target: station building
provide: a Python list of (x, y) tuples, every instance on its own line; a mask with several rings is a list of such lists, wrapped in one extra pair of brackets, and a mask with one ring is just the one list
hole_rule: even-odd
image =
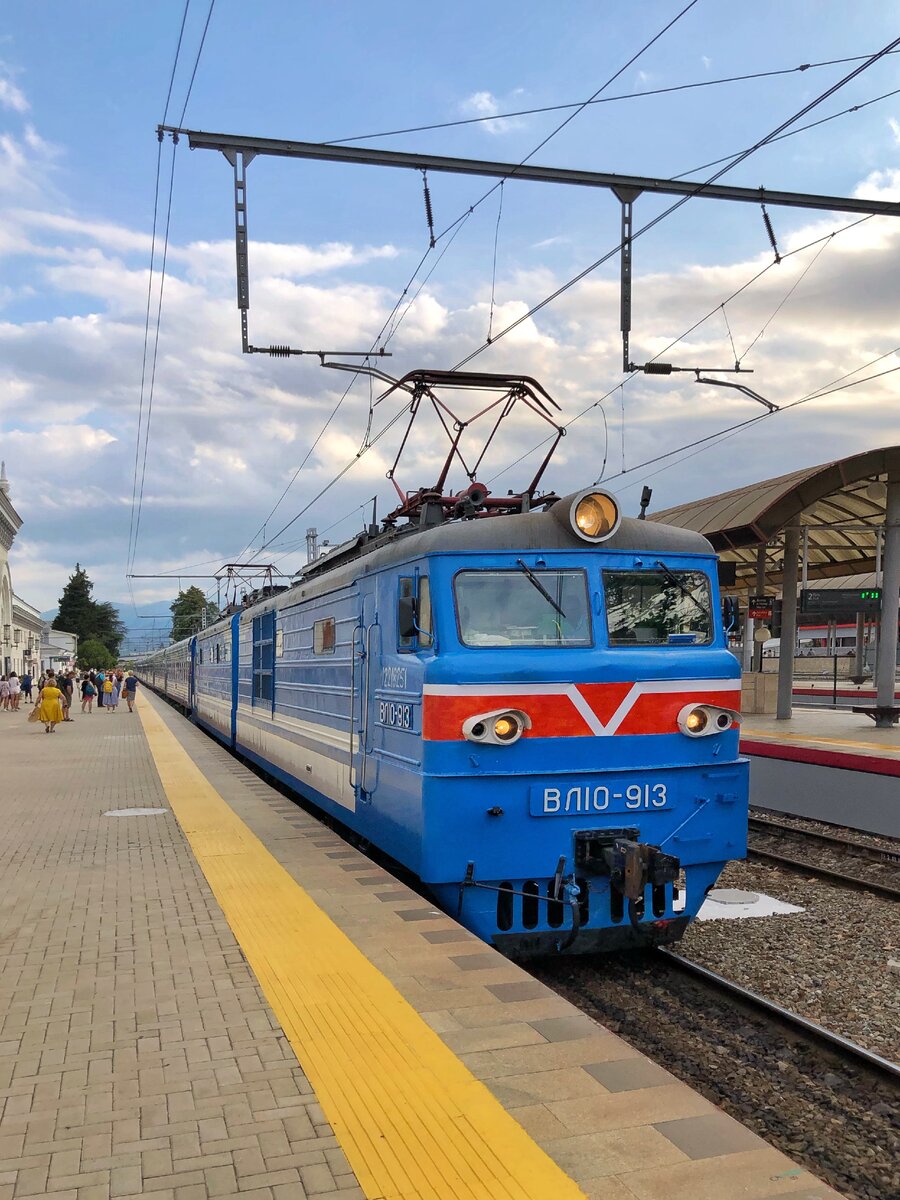
[(0, 463), (0, 666), (4, 675), (14, 672), (20, 676), (25, 673), (37, 674), (42, 664), (42, 642), (43, 624), (40, 611), (14, 593), (7, 555), (23, 522), (10, 499), (10, 486), (6, 474), (5, 463)]

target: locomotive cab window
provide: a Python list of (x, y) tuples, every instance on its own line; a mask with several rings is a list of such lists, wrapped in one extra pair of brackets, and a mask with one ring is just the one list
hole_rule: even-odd
[(461, 571), (454, 580), (458, 628), (461, 642), (466, 646), (483, 647), (510, 645), (536, 647), (586, 647), (593, 644), (586, 572), (579, 569), (533, 569), (521, 560), (517, 570)]
[(603, 570), (609, 642), (611, 647), (706, 645), (712, 643), (713, 633), (712, 603), (708, 576), (702, 572), (662, 568), (658, 570), (625, 571)]

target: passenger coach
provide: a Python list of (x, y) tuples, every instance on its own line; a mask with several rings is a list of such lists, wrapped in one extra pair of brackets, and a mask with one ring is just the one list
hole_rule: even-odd
[(201, 726), (418, 876), (445, 909), (478, 935), (511, 955), (590, 951), (669, 942), (680, 937), (726, 862), (746, 852), (747, 764), (738, 754), (740, 672), (722, 625), (715, 556), (705, 539), (686, 530), (622, 517), (612, 496), (589, 488), (538, 511), (367, 533), (308, 565), (295, 586), (233, 615), (192, 638), (138, 662), (144, 679), (187, 709)]

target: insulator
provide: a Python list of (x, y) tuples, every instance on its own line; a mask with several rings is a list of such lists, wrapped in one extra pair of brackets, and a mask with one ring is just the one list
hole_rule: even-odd
[(430, 241), (430, 247), (434, 249), (435, 243), (433, 213), (430, 191), (427, 182), (427, 175), (423, 171), (423, 179), (424, 199), (427, 223), (429, 231)]
[(672, 363), (655, 362), (649, 362), (643, 365), (643, 372), (648, 375), (671, 375), (673, 368)]
[(769, 215), (763, 204), (762, 209), (762, 213), (765, 226), (775, 258), (776, 263), (780, 263), (781, 257), (779, 253), (772, 223)]
[(286, 357), (290, 356), (290, 347), (286, 345), (270, 345), (268, 349), (269, 355), (273, 357)]

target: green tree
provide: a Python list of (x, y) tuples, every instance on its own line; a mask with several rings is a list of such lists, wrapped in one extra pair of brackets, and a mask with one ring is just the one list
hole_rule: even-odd
[(100, 640), (89, 638), (79, 644), (77, 662), (78, 667), (82, 669), (110, 669), (116, 665), (117, 657)]
[(192, 586), (187, 589), (179, 591), (177, 598), (169, 607), (172, 615), (171, 641), (179, 641), (191, 636), (206, 624), (212, 624), (218, 617), (218, 611), (215, 604), (207, 600), (201, 589), (196, 586)]
[(84, 570), (77, 563), (74, 571), (60, 596), (58, 613), (53, 622), (53, 628), (76, 633), (80, 643), (93, 639), (101, 642), (115, 658), (126, 632), (126, 628), (115, 606), (107, 602), (98, 602), (92, 599), (93, 584)]
[(77, 563), (75, 571), (70, 577), (59, 600), (58, 613), (52, 624), (53, 628), (78, 634), (79, 640), (88, 639), (93, 634), (95, 603), (92, 598), (93, 585), (82, 568)]
[(114, 656), (118, 655), (119, 649), (127, 631), (125, 624), (121, 619), (117, 608), (109, 602), (103, 602), (95, 604), (95, 619), (94, 636), (108, 648)]

